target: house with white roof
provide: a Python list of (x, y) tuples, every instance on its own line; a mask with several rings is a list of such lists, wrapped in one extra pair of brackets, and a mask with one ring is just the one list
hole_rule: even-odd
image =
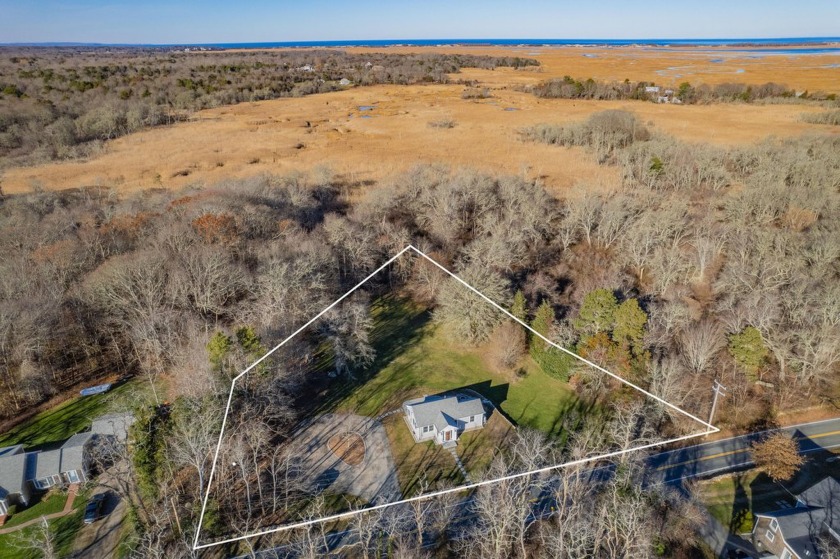
[(416, 442), (434, 440), (436, 444), (442, 444), (447, 446), (456, 444), (459, 436), (466, 431), (483, 428), (487, 419), (485, 409), (481, 398), (463, 393), (454, 393), (445, 395), (428, 396), (407, 401), (403, 405), (406, 422)]

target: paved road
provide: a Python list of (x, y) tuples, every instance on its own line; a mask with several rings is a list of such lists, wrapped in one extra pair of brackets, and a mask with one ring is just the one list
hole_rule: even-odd
[[(760, 439), (768, 433), (778, 431), (786, 432), (798, 439), (800, 450), (803, 454), (820, 450), (840, 447), (840, 418), (807, 423), (705, 443), (652, 455), (647, 460), (650, 473), (647, 483), (662, 484), (680, 487), (685, 479), (708, 477), (753, 466), (749, 451), (752, 443)], [(728, 546), (748, 550), (743, 541), (732, 535), (708, 514), (706, 525), (701, 528), (701, 534), (716, 551), (721, 552)], [(352, 545), (356, 542), (355, 533), (351, 530), (329, 534), (329, 549), (335, 550), (343, 546)], [(540, 516), (551, 514), (551, 509), (557, 505), (549, 494), (544, 494), (534, 505), (534, 514)], [(592, 481), (605, 481), (613, 475), (614, 464), (588, 470), (587, 474)], [(257, 557), (292, 557), (292, 547), (288, 545), (258, 552)], [(456, 523), (470, 521), (469, 505), (470, 499), (466, 498), (453, 505), (464, 511)]]
[[(676, 485), (684, 479), (709, 476), (752, 466), (750, 450), (752, 444), (766, 435), (769, 431), (763, 431), (733, 438), (705, 443), (685, 448), (661, 453), (651, 456), (648, 461), (653, 482), (665, 483)], [(791, 426), (780, 429), (798, 440), (801, 453), (840, 447), (840, 418)]]

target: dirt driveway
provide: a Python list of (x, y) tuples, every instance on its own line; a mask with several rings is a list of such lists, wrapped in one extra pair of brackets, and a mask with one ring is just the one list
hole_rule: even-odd
[[(401, 496), (395, 465), (386, 432), (382, 424), (373, 418), (350, 414), (326, 414), (301, 428), (295, 436), (295, 444), (302, 459), (307, 481), (313, 489), (319, 492), (327, 491), (337, 494), (345, 493), (360, 497), (371, 503), (376, 502), (383, 503), (398, 500)], [(347, 464), (331, 451), (328, 443), (332, 437), (354, 432), (363, 438), (365, 449), (364, 458), (360, 464), (353, 466)]]

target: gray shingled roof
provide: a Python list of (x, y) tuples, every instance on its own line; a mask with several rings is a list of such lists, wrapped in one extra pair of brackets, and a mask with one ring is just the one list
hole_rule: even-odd
[(413, 409), (416, 423), (418, 427), (433, 425), (440, 431), (449, 425), (455, 426), (455, 420), (475, 415), (484, 415), (484, 408), (481, 399), (462, 395), (454, 395), (446, 397), (431, 396), (420, 402), (406, 405)]
[(56, 448), (55, 450), (45, 451), (34, 453), (35, 467), (33, 479), (41, 479), (50, 476), (60, 474), (61, 450)]
[(8, 495), (22, 492), (25, 483), (26, 455), (22, 453), (8, 454), (0, 457), (0, 498), (4, 498)]
[(76, 434), (66, 441), (61, 448), (61, 454), (60, 471), (65, 472), (73, 470), (80, 470), (84, 468), (84, 446), (95, 434), (90, 432)]
[(816, 539), (822, 529), (823, 523), (826, 519), (826, 510), (818, 507), (800, 506), (761, 514), (759, 515), (776, 519), (785, 541), (792, 550), (802, 557), (808, 556), (817, 558), (817, 544)]
[(840, 510), (840, 482), (831, 477), (826, 477), (821, 481), (805, 490), (798, 496), (798, 500), (810, 506), (817, 507), (827, 507), (831, 505)]
[(23, 445), (17, 445), (9, 446), (0, 448), (0, 458), (17, 454), (21, 454), (25, 451)]

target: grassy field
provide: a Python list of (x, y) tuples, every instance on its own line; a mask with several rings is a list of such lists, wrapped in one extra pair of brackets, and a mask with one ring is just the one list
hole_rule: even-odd
[(807, 455), (807, 462), (796, 476), (790, 481), (782, 483), (773, 482), (766, 474), (753, 470), (711, 480), (702, 484), (700, 493), (703, 501), (710, 513), (733, 533), (741, 533), (751, 531), (753, 524), (753, 513), (767, 512), (780, 509), (785, 505), (791, 506), (796, 503), (793, 497), (829, 475), (837, 476), (837, 463), (828, 463), (824, 460), (834, 454), (827, 452), (820, 452)]
[[(836, 73), (819, 67), (840, 57), (803, 57), (769, 56), (757, 61), (718, 54), (620, 49), (588, 50), (597, 57), (584, 57), (579, 49), (543, 49), (536, 57), (542, 64), (540, 68), (481, 70), (466, 69), (454, 78), (475, 81), (491, 90), (492, 99), (462, 99), (464, 85), (380, 85), (296, 98), (242, 104), (199, 111), (191, 121), (132, 134), (106, 143), (108, 148), (90, 159), (7, 169), (2, 186), (6, 193), (29, 191), (37, 184), (56, 189), (95, 185), (113, 186), (121, 192), (156, 187), (179, 189), (191, 184), (206, 184), (265, 173), (304, 171), (325, 163), (352, 182), (378, 180), (423, 162), (465, 166), (541, 180), (547, 187), (565, 195), (577, 183), (585, 182), (590, 189), (603, 184), (621, 184), (616, 167), (600, 166), (580, 148), (562, 149), (520, 141), (519, 130), (536, 124), (583, 121), (593, 113), (608, 109), (632, 110), (642, 123), (652, 122), (656, 130), (693, 142), (700, 140), (726, 145), (753, 143), (768, 136), (789, 137), (811, 132), (836, 133), (801, 121), (800, 114), (819, 109), (797, 105), (728, 104), (675, 106), (638, 101), (593, 101), (538, 99), (520, 88), (554, 77), (594, 78), (600, 80), (650, 80), (662, 85), (732, 82), (758, 83), (777, 82), (799, 90), (837, 89)], [(529, 56), (531, 49), (458, 47), (443, 51), (436, 47), (425, 51)], [(450, 129), (429, 127), (430, 121), (453, 120), (457, 125)], [(361, 115), (361, 105), (372, 105), (376, 108)], [(726, 57), (725, 63), (709, 63), (710, 58)], [(678, 67), (679, 78), (666, 74)]]
[(126, 401), (129, 391), (135, 401), (138, 390), (142, 393), (145, 389), (144, 383), (137, 381), (130, 381), (112, 389), (107, 393), (84, 397), (77, 397), (39, 414), (5, 433), (0, 434), (0, 447), (22, 443), (28, 451), (62, 442), (71, 436), (89, 427), (91, 420), (113, 409), (120, 410), (130, 409), (130, 404)]

